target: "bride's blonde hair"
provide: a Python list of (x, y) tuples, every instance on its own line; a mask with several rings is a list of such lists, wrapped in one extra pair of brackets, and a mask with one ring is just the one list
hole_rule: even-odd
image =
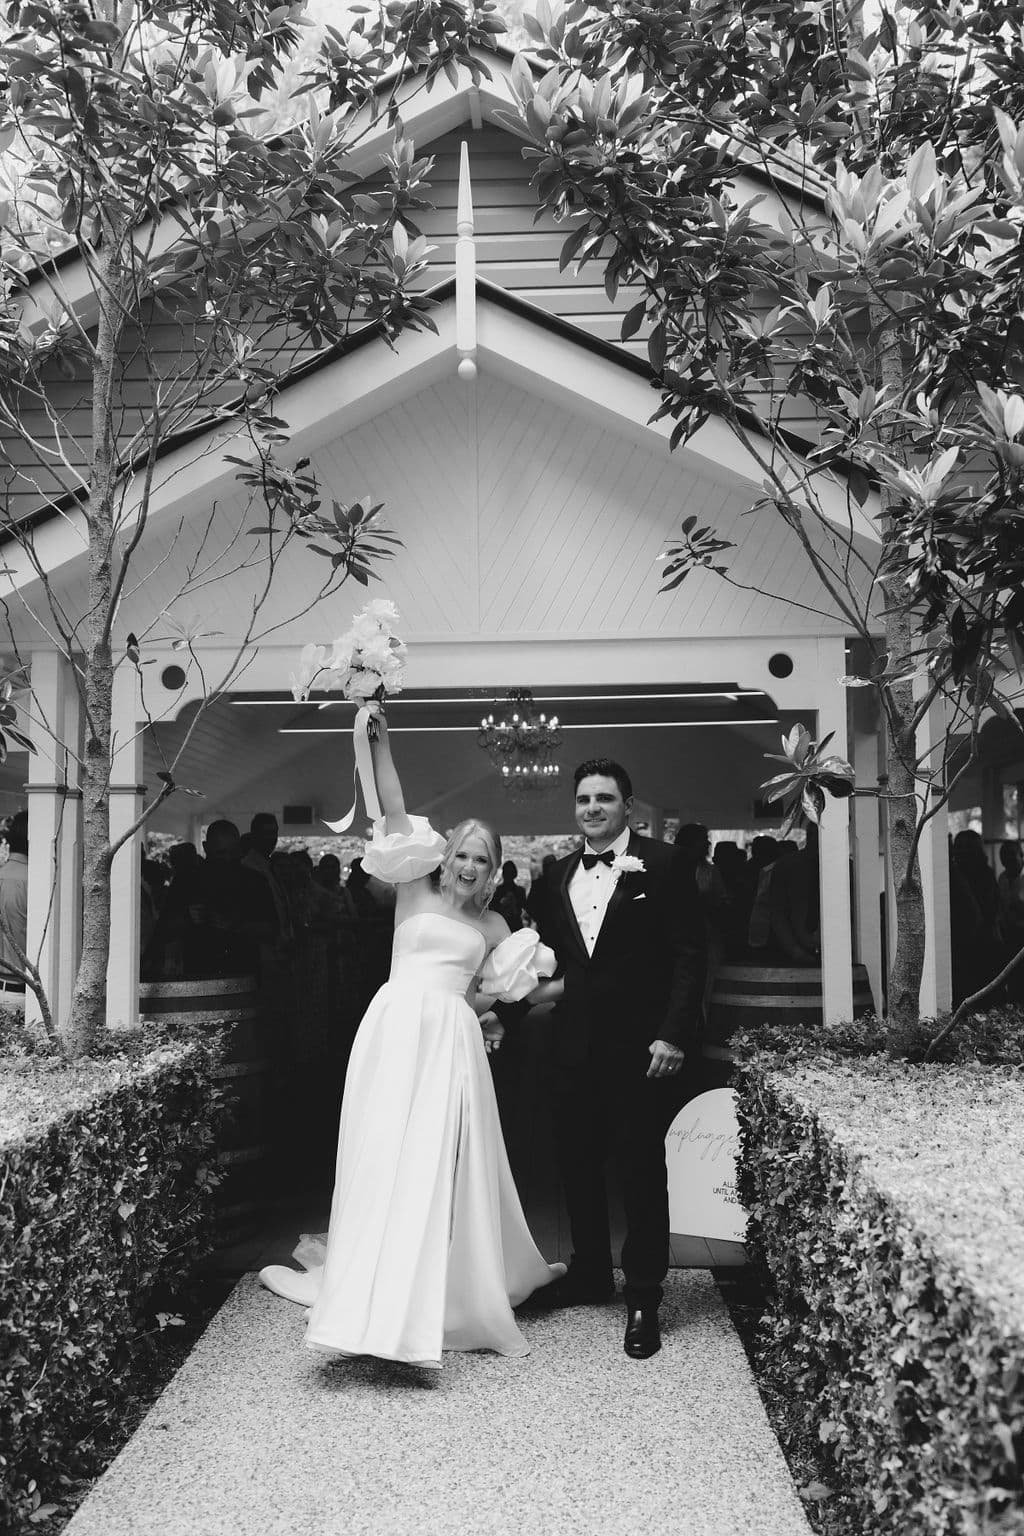
[(497, 833), (487, 824), (474, 819), (467, 819), (457, 825), (448, 838), (439, 869), (439, 888), (442, 894), (450, 899), (455, 895), (455, 857), (470, 836), (479, 836), (484, 841), (490, 861), (490, 868), (487, 880), (479, 893), (474, 895), (471, 902), (479, 913), (487, 907), (497, 884), (497, 877), (502, 864), (501, 842)]

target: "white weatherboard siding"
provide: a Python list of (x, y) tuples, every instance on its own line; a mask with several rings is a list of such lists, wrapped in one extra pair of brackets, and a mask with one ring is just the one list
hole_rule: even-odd
[[(460, 145), (468, 144), (472, 183), (477, 274), (481, 278), (578, 327), (592, 337), (621, 346), (624, 351), (646, 362), (649, 326), (646, 322), (627, 343), (620, 342), (622, 317), (644, 295), (641, 288), (622, 285), (613, 299), (606, 294), (602, 260), (596, 256), (580, 269), (574, 261), (559, 272), (561, 249), (578, 220), (557, 220), (548, 210), (538, 211), (536, 191), (530, 183), (538, 161), (523, 158), (523, 144), (509, 128), (486, 123), (477, 131), (467, 123), (426, 145), (420, 145), (434, 160), (426, 196), (434, 206), (418, 214), (416, 224), (433, 248), (421, 285), (431, 285), (453, 274)], [(782, 415), (795, 432), (810, 438), (816, 434), (817, 420), (811, 402), (799, 397), (782, 400)], [(766, 187), (745, 176), (733, 188), (737, 202), (762, 197), (756, 216), (769, 220), (773, 203)], [(763, 312), (773, 307), (766, 297)]]
[[(386, 522), (403, 540), (395, 559), (380, 567), (381, 587), (398, 604), (410, 637), (460, 636), (788, 636), (845, 633), (795, 537), (768, 510), (747, 516), (756, 488), (722, 483), (683, 450), (670, 455), (663, 439), (617, 434), (485, 371), (472, 386), (449, 375), (315, 450), (312, 460), (327, 499), (384, 501)], [(181, 506), (172, 500), (142, 541), (119, 621), (143, 637), (161, 634), (156, 618), (180, 591), (204, 541), (203, 562), (222, 575), (210, 613), (211, 584), (197, 584), (179, 608), (228, 641), (244, 636), (263, 568), (239, 569), (256, 544), (244, 530), (265, 520), (227, 480), (210, 524), (199, 485)], [(362, 596), (355, 584), (297, 621), (289, 622), (327, 572), (326, 562), (296, 541), (284, 558), (260, 627), (276, 626), (273, 644), (296, 645), (312, 635), (329, 637)], [(662, 595), (660, 555), (689, 514), (737, 544), (724, 557), (734, 585), (698, 570), (672, 594)], [(86, 574), (82, 557), (67, 568), (61, 586), (67, 609), (81, 614), (86, 601)]]
[[(559, 272), (560, 250), (573, 225), (538, 212), (536, 194), (530, 183), (536, 161), (522, 159), (522, 141), (508, 127), (486, 122), (476, 129), (468, 119), (435, 139), (417, 137), (417, 150), (434, 158), (425, 195), (435, 206), (418, 213), (417, 225), (433, 248), (419, 286), (432, 286), (453, 275), (460, 145), (464, 139), (470, 148), (477, 276), (602, 341), (616, 344), (635, 358), (646, 359), (646, 325), (629, 342), (619, 343), (622, 316), (642, 294), (624, 286), (611, 301), (605, 293), (602, 263), (597, 258), (578, 271), (575, 262)], [(91, 415), (89, 378), (67, 379), (54, 366), (46, 388), (64, 418), (62, 449), (72, 467), (63, 468), (51, 454), (41, 456), (15, 436), (0, 433), (0, 490), (11, 518), (21, 517), (46, 502), (74, 491), (87, 461)], [(137, 429), (149, 394), (148, 369), (159, 379), (171, 378), (194, 343), (160, 310), (148, 316), (142, 332), (129, 328), (122, 341), (124, 418), (120, 435), (124, 444)], [(798, 433), (811, 437), (816, 421), (807, 401), (784, 400), (783, 413)], [(52, 430), (44, 412), (25, 403), (24, 419), (37, 443), (52, 443)], [(282, 373), (313, 354), (308, 342), (298, 341), (277, 361)], [(233, 392), (229, 388), (210, 395), (197, 414), (203, 416)], [(745, 178), (736, 191), (744, 200), (766, 190)], [(79, 291), (68, 272), (60, 278), (70, 295)], [(427, 119), (427, 133), (446, 120), (450, 113)], [(366, 185), (372, 191), (379, 178), (371, 176)]]

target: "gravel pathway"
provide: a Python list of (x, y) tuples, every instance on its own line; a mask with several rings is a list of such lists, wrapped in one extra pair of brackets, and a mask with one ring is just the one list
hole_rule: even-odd
[(441, 1536), (780, 1536), (808, 1536), (809, 1527), (780, 1450), (769, 1428), (740, 1343), (707, 1271), (670, 1272), (662, 1311), (664, 1348), (649, 1362), (631, 1361), (620, 1348), (624, 1311), (616, 1306), (520, 1314), (533, 1352), (524, 1358), (448, 1354), (439, 1373), (369, 1361), (328, 1362), (302, 1348), (303, 1313), (259, 1288), (255, 1275), (245, 1276), (138, 1430), (66, 1527), (66, 1536)]

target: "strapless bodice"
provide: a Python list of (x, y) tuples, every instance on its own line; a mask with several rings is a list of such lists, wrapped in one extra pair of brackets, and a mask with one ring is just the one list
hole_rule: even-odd
[(404, 919), (395, 929), (389, 982), (398, 985), (412, 985), (423, 990), (450, 992), (464, 996), (483, 959), (486, 947), (483, 935), (463, 921), (434, 912), (421, 912)]

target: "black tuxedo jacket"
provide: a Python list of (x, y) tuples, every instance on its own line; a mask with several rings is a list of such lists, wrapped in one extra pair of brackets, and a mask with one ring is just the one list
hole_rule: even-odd
[(631, 833), (626, 853), (643, 861), (644, 871), (620, 875), (610, 900), (592, 956), (588, 954), (570, 900), (569, 885), (580, 861), (582, 849), (555, 864), (542, 879), (532, 906), (543, 941), (555, 951), (565, 982), (564, 994), (553, 1020), (552, 1049), (555, 1063), (567, 1069), (588, 1066), (646, 1073), (651, 1043), (657, 1038), (685, 1049), (691, 1066), (700, 1051), (701, 1008), (706, 968), (706, 937), (693, 870), (680, 866), (670, 845)]

